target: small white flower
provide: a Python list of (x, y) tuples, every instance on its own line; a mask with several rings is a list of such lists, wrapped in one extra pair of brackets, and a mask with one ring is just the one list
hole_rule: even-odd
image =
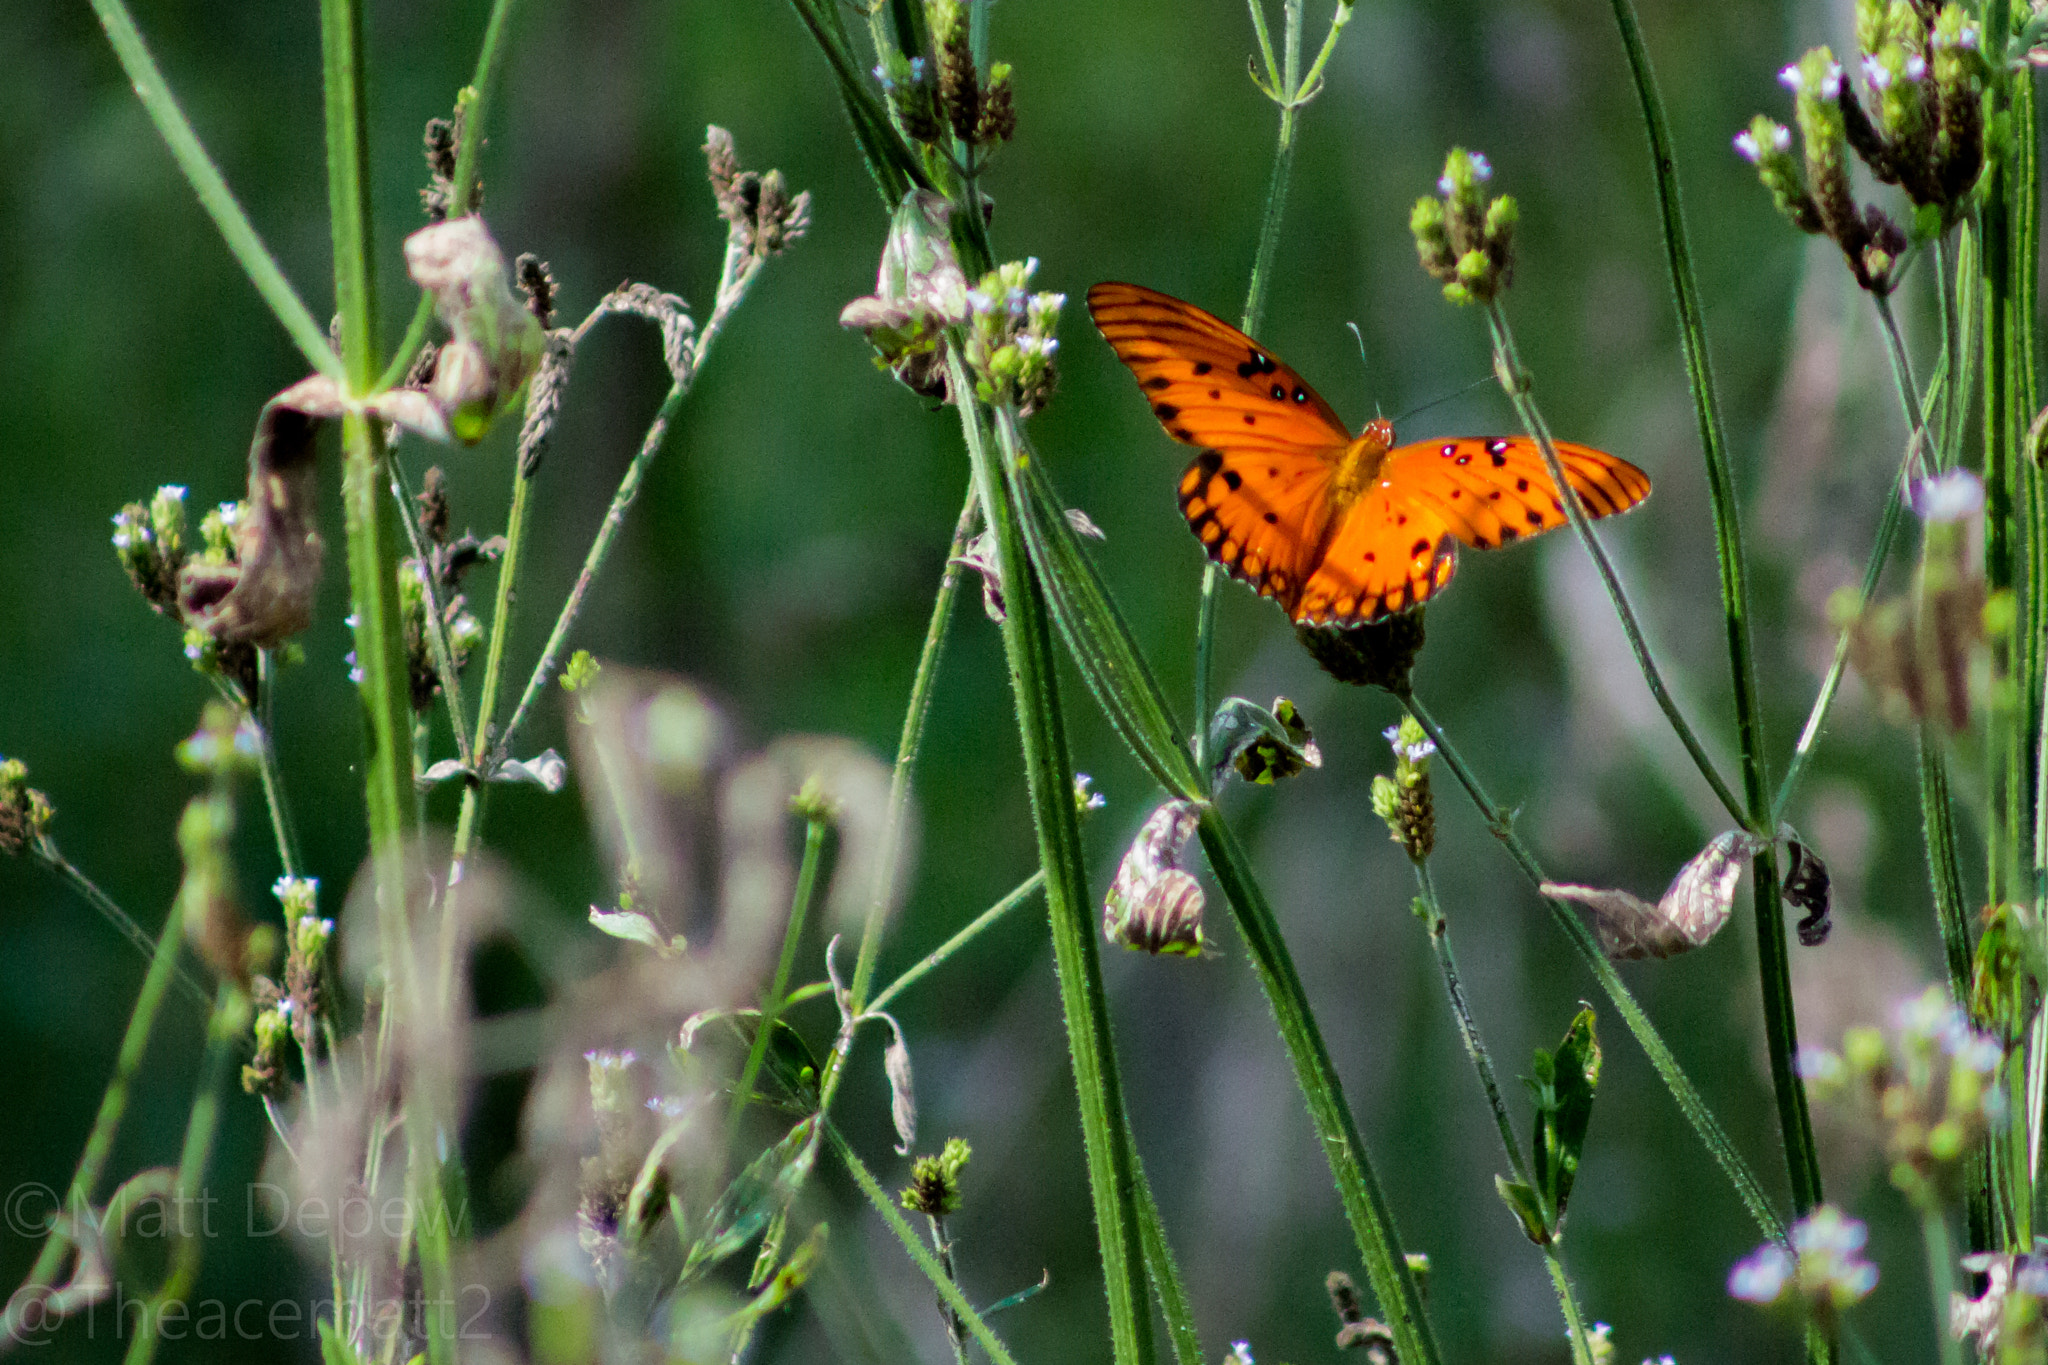
[(1917, 53), (1908, 56), (1903, 68), (1903, 76), (1909, 81), (1916, 83), (1924, 79), (1927, 73), (1927, 64), (1924, 58)]
[(1932, 477), (1913, 480), (1908, 488), (1908, 501), (1913, 511), (1925, 522), (1954, 522), (1963, 520), (1981, 511), (1984, 505), (1984, 489), (1980, 478), (1970, 470), (1956, 469)]
[(1738, 154), (1753, 164), (1760, 163), (1761, 152), (1752, 133), (1748, 130), (1744, 130), (1734, 135), (1733, 144)]
[(1413, 764), (1418, 763), (1436, 752), (1435, 744), (1425, 737), (1412, 744), (1404, 744), (1400, 738), (1400, 728), (1398, 724), (1383, 730), (1383, 735), (1398, 756)]
[(1882, 91), (1888, 88), (1892, 81), (1892, 73), (1874, 56), (1865, 56), (1862, 63), (1862, 69), (1865, 79), (1873, 90)]
[(1782, 85), (1796, 93), (1802, 88), (1802, 77), (1798, 63), (1793, 63), (1782, 69), (1778, 74), (1778, 81)]

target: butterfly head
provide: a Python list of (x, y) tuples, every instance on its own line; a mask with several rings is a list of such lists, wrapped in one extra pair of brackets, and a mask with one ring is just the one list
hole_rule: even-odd
[(1391, 421), (1383, 417), (1377, 417), (1367, 423), (1361, 432), (1358, 439), (1359, 443), (1382, 453), (1392, 448), (1395, 439), (1393, 425)]

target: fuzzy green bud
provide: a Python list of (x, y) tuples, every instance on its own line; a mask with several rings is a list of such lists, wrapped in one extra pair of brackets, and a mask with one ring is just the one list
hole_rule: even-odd
[(1447, 158), (1444, 171), (1438, 182), (1438, 190), (1445, 200), (1451, 240), (1454, 250), (1461, 254), (1479, 244), (1483, 238), (1485, 203), (1483, 186), (1492, 176), (1490, 164), (1484, 155), (1455, 147)]
[(256, 773), (261, 767), (260, 742), (256, 731), (235, 708), (219, 702), (211, 702), (203, 709), (200, 727), (177, 747), (179, 763), (192, 773), (223, 778)]
[(561, 677), (561, 685), (564, 690), (572, 693), (580, 691), (594, 683), (601, 673), (601, 666), (588, 651), (579, 649), (573, 653)]
[(1843, 73), (1828, 47), (1817, 47), (1780, 73), (1780, 82), (1795, 92), (1796, 118), (1804, 147), (1806, 178), (1824, 228), (1839, 241), (1848, 242), (1857, 238), (1857, 218), (1848, 180), (1845, 119), (1840, 106)]
[(244, 514), (243, 504), (239, 502), (224, 502), (206, 513), (201, 520), (202, 556), (216, 563), (233, 563), (237, 556), (237, 531)]
[(0, 760), (0, 853), (18, 857), (40, 840), (54, 815), (54, 810), (44, 793), (27, 785), (27, 766), (18, 759)]
[(912, 1183), (900, 1192), (900, 1202), (904, 1208), (936, 1218), (952, 1213), (959, 1208), (961, 1200), (959, 1185), (961, 1173), (971, 1156), (969, 1144), (960, 1137), (948, 1138), (939, 1155), (919, 1157), (913, 1164)]
[(1790, 129), (1760, 113), (1746, 129), (1736, 135), (1734, 145), (1737, 152), (1757, 167), (1760, 178), (1780, 212), (1797, 227), (1806, 232), (1819, 233), (1824, 230), (1817, 208), (1808, 193), (1799, 161), (1791, 152), (1791, 134)]
[(1410, 225), (1422, 267), (1433, 277), (1443, 282), (1455, 279), (1457, 258), (1451, 247), (1447, 226), (1447, 218), (1443, 200), (1434, 196), (1424, 196), (1418, 199), (1411, 214)]
[(1371, 789), (1373, 811), (1386, 823), (1394, 841), (1401, 844), (1412, 860), (1420, 864), (1429, 857), (1434, 841), (1433, 801), (1428, 778), (1430, 757), (1436, 749), (1412, 714), (1384, 732), (1396, 757), (1394, 774), (1375, 776)]
[(293, 1037), (289, 1002), (281, 1002), (256, 1014), (253, 1021), (254, 1053), (251, 1061), (241, 1069), (241, 1082), (245, 1093), (281, 1098), (288, 1089), (287, 1061)]

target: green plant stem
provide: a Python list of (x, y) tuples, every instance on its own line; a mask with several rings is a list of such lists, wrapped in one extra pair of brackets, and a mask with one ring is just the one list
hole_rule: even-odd
[(192, 128), (153, 59), (123, 0), (90, 0), (126, 76), (202, 206), (215, 223), (226, 244), (306, 360), (317, 371), (340, 380), (344, 366), (328, 342), (325, 331), (298, 296), (253, 227)]
[(1448, 922), (1437, 896), (1426, 859), (1413, 864), (1424, 912), (1424, 926), (1436, 958), (1462, 1042), (1478, 1076), (1493, 1115), (1515, 1180), (1535, 1191), (1538, 1187), (1529, 1171), (1499, 1087), (1491, 1060), (1465, 997), (1448, 935)]
[(1013, 1357), (943, 1268), (842, 1134), (829, 1121), (823, 1126), (826, 1136), (865, 1197), (897, 1237), (912, 1260), (925, 1275), (947, 1308), (961, 1319), (995, 1365), (1017, 1365)]
[(303, 865), (294, 824), (283, 791), (282, 775), (277, 762), (274, 740), (276, 657), (274, 649), (263, 649), (258, 652), (258, 714), (254, 716), (260, 745), (260, 773), (268, 812), (281, 863), (286, 874), (293, 877), (301, 876)]
[(1574, 1291), (1555, 1245), (1542, 1247), (1546, 1264), (1567, 1325), (1573, 1365), (1595, 1365), (1595, 1357), (1584, 1324)]
[(1961, 1345), (1949, 1329), (1951, 1296), (1954, 1291), (1954, 1260), (1950, 1235), (1942, 1209), (1936, 1203), (1921, 1211), (1922, 1234), (1928, 1263), (1929, 1287), (1933, 1305), (1938, 1343), (1938, 1358), (1942, 1365), (1964, 1365)]
[(773, 1030), (787, 1002), (788, 985), (805, 926), (829, 882), (834, 838), (833, 821), (814, 815), (807, 819), (805, 843), (779, 958), (770, 984), (761, 1001), (758, 1022), (728, 1113), (725, 1148), (728, 1158), (736, 1151), (742, 1122), (769, 1045)]
[(1046, 874), (1040, 868), (918, 963), (905, 971), (877, 994), (865, 1008), (866, 1013), (877, 1013), (886, 1009), (897, 996), (993, 925), (1005, 915), (1043, 887)]
[[(1142, 1251), (1178, 1365), (1205, 1365), (1205, 1358), (1191, 1308), (1148, 1177), (1140, 1159), (1135, 1191)], [(1126, 1142), (1136, 1151), (1127, 1113), (1125, 1117)]]
[[(873, 979), (883, 929), (895, 897), (903, 825), (960, 576), (959, 557), (965, 553), (979, 510), (971, 482), (955, 526), (914, 675), (894, 764), (875, 875), (849, 993), (852, 1012), (858, 1016), (867, 1009), (867, 993)], [(878, 996), (872, 1006), (880, 1011), (894, 994), (940, 961), (980, 927), (1023, 896), (1015, 892)]]
[(1122, 1121), (1123, 1103), (1097, 953), (1052, 648), (1041, 587), (1031, 567), (1012, 498), (956, 338), (946, 343), (949, 378), (972, 464), (975, 487), (996, 545), (1008, 610), (1002, 627), (1040, 852), (1055, 959), (1069, 1038), (1108, 1302), (1114, 1358), (1121, 1365), (1152, 1360), (1153, 1344), (1134, 1200), (1135, 1156)]
[[(1247, 0), (1266, 69), (1265, 83), (1280, 112), (1277, 140), (1240, 330), (1254, 336), (1260, 325), (1288, 195), (1299, 112), (1317, 92), (1323, 70), (1352, 14), (1352, 3), (1338, 3), (1323, 45), (1304, 80), (1300, 75), (1302, 0), (1284, 0), (1283, 63), (1276, 65), (1261, 0)], [(1210, 692), (1216, 607), (1223, 576), (1217, 563), (1205, 561), (1199, 597), (1194, 685), (1194, 742), (1198, 771), (1205, 790), (1210, 782), (1209, 744)]]
[(191, 1210), (203, 1208), (205, 1176), (218, 1132), (222, 1100), (249, 1016), (246, 999), (236, 986), (224, 984), (219, 988), (209, 1025), (200, 1081), (188, 1118), (174, 1182), (173, 1218), (178, 1232), (165, 1282), (149, 1297), (124, 1358), (124, 1365), (147, 1365), (164, 1335), (157, 1329), (161, 1313), (170, 1304), (183, 1302), (196, 1283), (207, 1236), (206, 1229), (194, 1230), (184, 1226)]
[[(152, 936), (81, 870), (65, 857), (52, 839), (45, 835), (30, 847), (33, 858), (72, 888), (153, 965), (163, 951), (163, 935)], [(212, 998), (196, 976), (180, 966), (175, 971), (181, 988), (203, 1007), (210, 1007)], [(174, 918), (166, 924), (176, 925)]]
[[(343, 419), (343, 498), (357, 658), (367, 736), (364, 777), (386, 1015), (424, 1008), (414, 967), (406, 848), (417, 827), (409, 742), (409, 688), (397, 590), (398, 538), (387, 509), (387, 453), (379, 424), (354, 414)], [(328, 169), (342, 359), (350, 392), (367, 393), (377, 378), (375, 299), (371, 287), (372, 238), (369, 193), (365, 56), (359, 0), (320, 0)], [(426, 1353), (429, 1365), (452, 1365), (453, 1281), (445, 1191), (456, 1161), (441, 1107), (413, 1094), (402, 1107), (408, 1152), (406, 1186), (414, 1216), (411, 1232), (425, 1301)]]
[[(1996, 157), (1986, 171), (1986, 187), (1979, 213), (1981, 232), (1983, 391), (1984, 566), (1987, 585), (1992, 594), (2012, 591), (2015, 581), (2016, 433), (2029, 417), (2014, 412), (2016, 366), (2014, 332), (2034, 323), (2013, 318), (2014, 276), (2035, 266), (2015, 260), (2010, 208), (2012, 174), (2009, 162)], [(2020, 817), (2018, 775), (2025, 765), (2017, 752), (2021, 728), (2014, 724), (2014, 705), (2004, 694), (2015, 673), (2013, 642), (2009, 636), (1992, 638), (1992, 698), (1988, 710), (1985, 764), (1987, 899), (1994, 904), (2008, 898), (2015, 865)], [(1995, 34), (1987, 13), (1985, 33)]]
[[(944, 1278), (958, 1286), (957, 1270), (952, 1257), (951, 1243), (946, 1234), (943, 1217), (938, 1215), (926, 1215), (934, 1254)], [(964, 1321), (942, 1298), (940, 1306), (956, 1365), (967, 1365), (968, 1358), (967, 1345), (968, 1331)]]
[[(1448, 935), (1448, 920), (1441, 907), (1426, 859), (1414, 862), (1424, 925), (1432, 946), (1463, 1043), (1491, 1108), (1514, 1179), (1531, 1191), (1545, 1204), (1545, 1218), (1554, 1217), (1539, 1185), (1530, 1172), (1517, 1139), (1499, 1087), (1493, 1065), (1464, 994)], [(1592, 1350), (1568, 1275), (1555, 1242), (1540, 1244), (1567, 1329), (1574, 1365), (1594, 1365)]]
[[(1682, 345), (1700, 433), (1711, 504), (1748, 822), (1755, 832), (1770, 838), (1771, 792), (1766, 770), (1763, 711), (1750, 632), (1751, 609), (1736, 487), (1721, 428), (1697, 282), (1690, 257), (1669, 126), (1632, 0), (1611, 0), (1645, 122)], [(1773, 844), (1753, 859), (1753, 882), (1759, 976), (1773, 1080), (1796, 1213), (1803, 1216), (1822, 1200), (1822, 1186), (1804, 1088), (1793, 1068), (1797, 1039)]]
[(1440, 1353), (1396, 1228), (1276, 918), (1254, 876), (1246, 853), (1213, 805), (1202, 811), (1199, 832), (1212, 872), (1223, 891), (1277, 1023), (1374, 1292), (1394, 1338), (1397, 1357), (1406, 1365), (1439, 1361)]
[[(1772, 804), (1770, 827), (1774, 831), (1785, 818), (1793, 795), (1830, 712), (1846, 669), (1851, 630), (1846, 626), (1839, 632), (1833, 657), (1804, 724)], [(1857, 605), (1859, 611), (1872, 600), (1899, 526), (1903, 525), (1905, 505), (1899, 491), (1899, 481), (1893, 481), (1858, 591)], [(1907, 473), (1902, 466), (1900, 481)]]
[[(456, 165), (447, 218), (455, 219), (473, 212), (480, 152), (486, 140), (483, 131), (498, 71), (501, 67), (514, 0), (493, 0), (472, 81), (458, 94), (455, 108), (463, 131), (456, 149)], [(424, 293), (417, 303), (406, 333), (376, 385), (380, 391), (402, 383), (426, 339), (435, 309), (433, 297)]]
[[(1564, 903), (1545, 897), (1544, 902), (1554, 921), (1616, 1007), (1710, 1155), (1722, 1169), (1765, 1237), (1784, 1242), (1787, 1226), (1773, 1208), (1768, 1195), (1677, 1062), (1669, 1048), (1577, 915)], [(1467, 792), (1488, 828), (1531, 882), (1540, 888), (1549, 878), (1514, 828), (1512, 815), (1493, 801), (1429, 711), (1411, 694), (1398, 697), (1438, 749), (1437, 753)]]
[(1964, 1003), (1970, 998), (1972, 955), (1951, 800), (1941, 741), (1930, 724), (1922, 723), (1918, 733), (1919, 786), (1924, 839), (1939, 933), (1943, 945), (1952, 999)]
[[(473, 738), (462, 746), (471, 770), (465, 778), (453, 846), (452, 867), (462, 869), (472, 852), (480, 832), (490, 774), (504, 755), (509, 735), (502, 741), (494, 739), (493, 728), (507, 645), (512, 632), (518, 571), (523, 561), (522, 550), (527, 537), (532, 472), (523, 459), (515, 463), (511, 501), (505, 538), (506, 548), (499, 564), (491, 628)], [(451, 717), (456, 716), (456, 700), (451, 697)], [(451, 884), (460, 878), (451, 874)]]
[[(391, 473), (391, 490), (398, 523), (402, 527), (414, 561), (421, 566), (424, 634), (462, 767), (473, 770), (476, 763), (470, 740), (466, 703), (459, 673), (448, 638), (444, 613), (446, 606), (431, 568), (431, 554), (418, 526), (414, 497), (395, 452), (388, 462)], [(416, 757), (416, 768), (425, 768), (424, 759)], [(424, 714), (415, 729), (424, 730)], [(520, 494), (515, 485), (515, 508)]]
[[(150, 958), (150, 964), (130, 1014), (111, 1077), (63, 1200), (62, 1217), (89, 1217), (93, 1190), (97, 1187), (125, 1115), (130, 1089), (143, 1061), (161, 1005), (171, 981), (180, 976), (179, 957), (183, 942), (183, 896), (175, 898)], [(0, 1318), (0, 1344), (21, 1340), (21, 1310), (54, 1281), (70, 1248), (75, 1244), (63, 1222), (52, 1226), (21, 1289), (9, 1297)], [(203, 990), (199, 992), (202, 1002), (210, 1003)]]
[(1533, 397), (1533, 380), (1522, 362), (1500, 302), (1496, 299), (1487, 306), (1499, 380), (1531, 437), (1535, 439), (1570, 522), (1597, 569), (1650, 692), (1715, 795), (1736, 822), (1747, 825), (1752, 819), (1721, 777), (1666, 686), (1616, 572), (1591, 527), (1590, 520), (1558, 456), (1548, 425)]
[[(506, 753), (548, 682), (555, 676), (569, 634), (591, 588), (606, 563), (616, 537), (652, 463), (665, 446), (669, 431), (725, 324), (747, 296), (760, 273), (762, 261), (742, 251), (736, 236), (729, 239), (713, 314), (689, 344), (688, 361), (683, 374), (673, 382), (620, 481), (575, 582), (511, 716), (498, 735), (486, 763), (491, 766)], [(488, 713), (479, 715), (480, 724), (488, 721)]]

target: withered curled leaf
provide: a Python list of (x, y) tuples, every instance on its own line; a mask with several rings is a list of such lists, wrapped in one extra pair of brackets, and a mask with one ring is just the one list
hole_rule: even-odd
[(1739, 829), (1719, 835), (1681, 869), (1657, 904), (1652, 904), (1627, 891), (1545, 882), (1540, 889), (1544, 896), (1583, 905), (1591, 912), (1594, 930), (1606, 954), (1615, 960), (1664, 959), (1707, 943), (1726, 923), (1744, 862), (1766, 847), (1766, 841)]

